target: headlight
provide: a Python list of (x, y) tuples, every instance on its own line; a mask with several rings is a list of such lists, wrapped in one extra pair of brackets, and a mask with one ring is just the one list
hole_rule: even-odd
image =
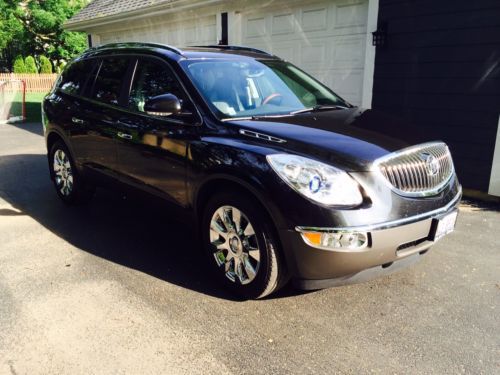
[(267, 160), (275, 172), (290, 186), (299, 193), (312, 200), (325, 205), (354, 206), (361, 204), (363, 199), (357, 182), (353, 179), (345, 172), (332, 166), (300, 156), (285, 154), (275, 154), (267, 156)]

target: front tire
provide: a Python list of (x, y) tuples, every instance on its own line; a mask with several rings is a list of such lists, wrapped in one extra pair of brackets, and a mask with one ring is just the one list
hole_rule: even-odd
[(279, 243), (275, 234), (274, 226), (260, 205), (255, 205), (255, 200), (244, 194), (227, 193), (218, 194), (211, 198), (205, 208), (202, 221), (202, 233), (204, 249), (208, 262), (213, 274), (225, 287), (243, 298), (252, 299), (262, 298), (276, 291), (284, 285), (288, 279), (286, 268), (281, 255)]
[(63, 142), (57, 141), (52, 146), (49, 153), (49, 166), (52, 179), (58, 195), (63, 202), (70, 205), (76, 205), (88, 202), (92, 197), (94, 193), (94, 188), (86, 183), (85, 182), (76, 169), (75, 164), (67, 147)]

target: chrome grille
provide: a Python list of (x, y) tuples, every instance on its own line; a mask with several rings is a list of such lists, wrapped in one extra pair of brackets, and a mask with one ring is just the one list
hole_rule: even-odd
[(423, 144), (407, 148), (391, 154), (379, 159), (374, 163), (388, 183), (401, 195), (414, 196), (426, 196), (436, 194), (442, 190), (449, 180), (454, 172), (453, 162), (450, 153), (446, 144), (439, 142)]

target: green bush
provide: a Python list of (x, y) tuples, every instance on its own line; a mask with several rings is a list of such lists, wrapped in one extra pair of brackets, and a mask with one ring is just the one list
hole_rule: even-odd
[(34, 74), (38, 73), (38, 70), (36, 66), (35, 59), (31, 56), (29, 56), (25, 58), (26, 73)]
[(49, 59), (46, 57), (42, 55), (39, 60), (40, 64), (40, 73), (45, 74), (49, 74), (53, 72), (52, 67), (52, 65)]
[(26, 68), (24, 60), (22, 56), (17, 56), (14, 61), (13, 68), (13, 72), (19, 74), (26, 73)]
[(66, 62), (65, 61), (61, 61), (59, 65), (58, 65), (56, 69), (56, 73), (61, 74), (63, 70), (66, 65)]

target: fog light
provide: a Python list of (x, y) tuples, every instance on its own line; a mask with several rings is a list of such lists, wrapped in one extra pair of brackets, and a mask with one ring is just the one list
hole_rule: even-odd
[(360, 249), (366, 247), (368, 244), (368, 237), (367, 233), (361, 232), (330, 232), (308, 231), (301, 231), (301, 235), (305, 242), (311, 246), (324, 249)]

